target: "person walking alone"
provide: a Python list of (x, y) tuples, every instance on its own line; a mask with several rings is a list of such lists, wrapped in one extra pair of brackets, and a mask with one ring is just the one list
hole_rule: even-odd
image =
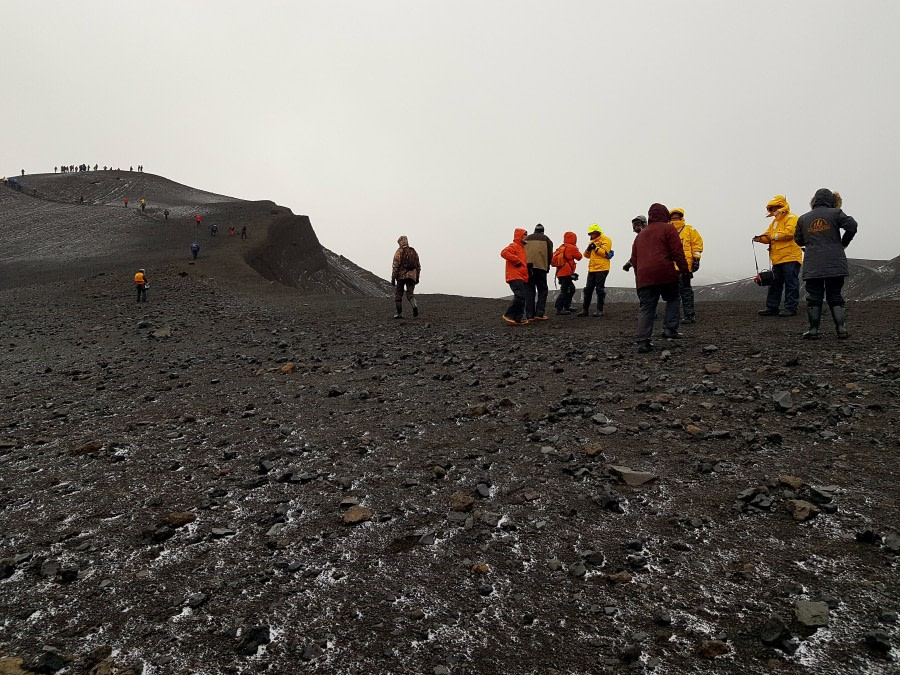
[(396, 313), (393, 319), (402, 319), (403, 299), (404, 292), (412, 307), (413, 317), (418, 317), (419, 312), (416, 299), (414, 295), (414, 288), (419, 283), (421, 267), (419, 257), (415, 249), (409, 246), (407, 236), (399, 236), (398, 241), (398, 248), (393, 257), (391, 282), (395, 287), (395, 301)]
[[(788, 317), (796, 315), (799, 301), (799, 273), (801, 268), (803, 252), (794, 240), (794, 236), (798, 217), (790, 212), (790, 207), (784, 195), (777, 195), (770, 200), (766, 207), (768, 216), (773, 219), (765, 233), (752, 238), (754, 242), (768, 244), (773, 276), (772, 282), (768, 289), (766, 307), (757, 313), (761, 316), (775, 316)], [(782, 290), (784, 294), (784, 309), (779, 312), (781, 302)]]
[(134, 280), (137, 296), (137, 302), (147, 302), (146, 290), (148, 285), (148, 282), (145, 270), (142, 267), (134, 276)]
[(544, 233), (544, 226), (540, 223), (535, 226), (534, 233), (526, 237), (525, 245), (529, 277), (526, 287), (526, 318), (530, 320), (547, 320), (546, 311), (546, 304), (548, 292), (547, 278), (553, 253), (552, 241)]
[(195, 240), (192, 244), (191, 247), (191, 252), (194, 260), (196, 260), (200, 251), (200, 247), (199, 242)]
[(525, 287), (529, 279), (525, 246), (526, 230), (522, 228), (515, 228), (513, 241), (501, 251), (501, 257), (506, 261), (505, 268), (505, 278), (513, 294), (513, 301), (501, 318), (509, 324), (520, 326), (530, 323), (525, 316), (526, 293)]
[(683, 315), (682, 324), (692, 324), (696, 322), (694, 299), (694, 293), (691, 282), (694, 273), (700, 269), (700, 260), (703, 250), (703, 241), (696, 229), (684, 221), (684, 208), (675, 208), (670, 213), (670, 219), (682, 243), (684, 253), (688, 268), (679, 271), (690, 273), (679, 275), (679, 292)]
[(596, 289), (597, 296), (597, 307), (593, 317), (603, 317), (606, 293), (605, 285), (610, 269), (610, 260), (613, 254), (612, 243), (611, 239), (604, 235), (598, 224), (592, 224), (588, 229), (590, 241), (584, 252), (584, 256), (589, 260), (588, 274), (584, 291), (583, 304), (582, 310), (576, 315), (580, 317), (588, 317), (593, 294)]
[(682, 334), (678, 332), (679, 322), (679, 276), (689, 275), (688, 266), (681, 241), (669, 222), (670, 213), (662, 204), (656, 203), (650, 207), (648, 214), (649, 225), (638, 234), (633, 243), (630, 262), (635, 271), (637, 293), (640, 305), (636, 336), (639, 354), (653, 351), (651, 340), (659, 299), (666, 302), (663, 323), (663, 337), (669, 339), (681, 338)]
[(583, 258), (582, 254), (577, 246), (577, 236), (575, 232), (564, 232), (564, 243), (555, 251), (551, 262), (556, 268), (556, 277), (560, 286), (560, 290), (556, 300), (555, 305), (557, 315), (571, 315), (571, 303), (576, 291), (575, 283), (577, 279), (576, 268), (577, 261)]
[(808, 330), (802, 335), (806, 339), (818, 339), (822, 312), (823, 300), (828, 302), (839, 340), (850, 337), (846, 325), (845, 302), (841, 294), (845, 279), (849, 276), (849, 265), (846, 257), (845, 250), (857, 233), (858, 225), (856, 220), (842, 211), (842, 200), (839, 193), (823, 188), (817, 191), (810, 203), (811, 210), (798, 218), (794, 236), (795, 243), (804, 248), (805, 256), (803, 275), (807, 296)]

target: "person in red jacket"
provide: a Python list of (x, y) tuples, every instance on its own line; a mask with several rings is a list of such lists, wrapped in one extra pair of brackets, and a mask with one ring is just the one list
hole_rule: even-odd
[(525, 246), (526, 230), (522, 228), (515, 228), (513, 241), (501, 251), (501, 256), (506, 262), (505, 270), (506, 280), (512, 290), (514, 298), (512, 303), (502, 316), (503, 320), (512, 325), (525, 325), (529, 323), (525, 316), (526, 293), (525, 289), (529, 276)]
[(634, 240), (630, 262), (635, 271), (637, 293), (641, 304), (637, 325), (638, 352), (647, 353), (653, 349), (651, 338), (655, 321), (658, 302), (661, 297), (666, 303), (663, 324), (663, 338), (676, 339), (684, 336), (678, 332), (680, 311), (679, 275), (690, 275), (682, 243), (677, 233), (670, 223), (669, 210), (664, 206), (655, 202), (650, 208), (648, 214), (649, 224)]
[(577, 261), (584, 257), (577, 246), (577, 234), (570, 231), (564, 233), (564, 242), (554, 254), (554, 257), (558, 255), (562, 264), (557, 268), (556, 275), (560, 285), (560, 291), (555, 303), (557, 315), (571, 315), (571, 303), (576, 291), (574, 281), (578, 280), (575, 271)]
[(201, 215), (197, 214), (195, 217), (195, 222), (197, 227), (199, 227), (201, 224), (202, 220)]

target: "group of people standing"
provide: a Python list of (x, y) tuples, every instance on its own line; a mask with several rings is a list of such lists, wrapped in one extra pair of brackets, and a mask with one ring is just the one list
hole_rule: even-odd
[[(768, 202), (767, 213), (773, 220), (765, 233), (753, 237), (754, 242), (768, 244), (772, 267), (772, 280), (761, 316), (796, 316), (799, 299), (799, 276), (801, 267), (806, 288), (809, 328), (802, 336), (807, 339), (818, 339), (823, 301), (829, 304), (839, 339), (848, 337), (841, 288), (850, 271), (844, 250), (856, 234), (857, 222), (841, 210), (841, 195), (821, 188), (812, 199), (810, 212), (799, 217), (791, 213), (787, 199), (780, 194)], [(638, 352), (652, 351), (651, 338), (660, 298), (665, 302), (662, 338), (680, 339), (679, 325), (696, 323), (692, 278), (699, 269), (704, 243), (698, 231), (685, 222), (683, 208), (669, 209), (657, 202), (651, 206), (646, 217), (640, 214), (631, 221), (635, 236), (630, 257), (622, 269), (634, 272), (640, 306), (636, 335)], [(596, 223), (588, 227), (589, 242), (583, 251), (578, 248), (575, 232), (565, 232), (562, 245), (555, 249), (539, 223), (530, 236), (524, 228), (515, 229), (513, 241), (500, 252), (506, 263), (506, 278), (514, 299), (501, 318), (509, 324), (519, 326), (547, 319), (548, 274), (553, 267), (561, 289), (555, 304), (557, 315), (572, 314), (571, 305), (575, 290), (577, 261), (588, 259), (588, 271), (580, 317), (603, 317), (606, 294), (605, 285), (614, 253), (612, 241)], [(596, 309), (590, 313), (593, 294), (597, 296)], [(784, 296), (784, 310), (780, 309), (782, 292)]]

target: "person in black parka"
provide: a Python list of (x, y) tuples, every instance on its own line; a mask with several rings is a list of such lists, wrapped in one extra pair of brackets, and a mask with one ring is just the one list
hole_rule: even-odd
[(838, 338), (848, 338), (849, 334), (846, 327), (845, 303), (841, 293), (845, 278), (849, 276), (849, 267), (845, 250), (856, 234), (858, 225), (854, 218), (844, 213), (841, 208), (842, 202), (840, 195), (822, 187), (817, 191), (810, 203), (812, 210), (799, 217), (794, 236), (795, 242), (804, 249), (803, 277), (807, 294), (807, 306), (809, 329), (802, 336), (807, 339), (818, 339), (822, 312), (823, 300), (828, 302), (836, 328)]

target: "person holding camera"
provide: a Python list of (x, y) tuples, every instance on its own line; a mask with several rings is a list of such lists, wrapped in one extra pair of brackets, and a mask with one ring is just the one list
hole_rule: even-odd
[(696, 322), (694, 303), (694, 294), (691, 282), (694, 273), (700, 269), (700, 260), (703, 250), (703, 241), (696, 229), (684, 221), (684, 209), (680, 208), (670, 210), (670, 220), (676, 231), (682, 243), (684, 253), (687, 264), (687, 269), (679, 269), (679, 292), (683, 316), (681, 324), (692, 324)]
[(416, 299), (414, 295), (414, 288), (419, 283), (421, 267), (418, 254), (414, 248), (410, 247), (406, 236), (400, 236), (398, 240), (399, 247), (393, 256), (391, 283), (396, 287), (395, 298), (396, 313), (393, 319), (401, 319), (403, 306), (402, 302), (405, 289), (406, 296), (412, 307), (413, 317), (418, 317), (418, 308)]
[(593, 293), (596, 289), (597, 295), (597, 310), (593, 313), (594, 317), (603, 317), (606, 293), (605, 285), (610, 269), (610, 260), (613, 256), (612, 242), (610, 238), (604, 235), (599, 225), (595, 223), (588, 228), (588, 233), (591, 240), (584, 252), (584, 256), (589, 260), (588, 274), (584, 291), (583, 308), (576, 316), (583, 317), (588, 317)]
[[(768, 290), (765, 308), (757, 313), (761, 316), (773, 316), (788, 317), (797, 315), (799, 296), (799, 277), (803, 254), (801, 248), (794, 242), (794, 237), (798, 216), (790, 212), (790, 207), (784, 195), (777, 195), (768, 202), (766, 209), (768, 218), (774, 218), (764, 234), (753, 237), (753, 242), (768, 244), (773, 278)], [(779, 312), (781, 302), (782, 290), (784, 294), (784, 309)]]
[(555, 302), (556, 315), (571, 315), (571, 303), (576, 291), (575, 282), (579, 279), (575, 269), (577, 262), (584, 257), (577, 246), (577, 235), (573, 232), (564, 232), (564, 243), (554, 252), (552, 263), (556, 268), (556, 277), (560, 286), (560, 291)]

